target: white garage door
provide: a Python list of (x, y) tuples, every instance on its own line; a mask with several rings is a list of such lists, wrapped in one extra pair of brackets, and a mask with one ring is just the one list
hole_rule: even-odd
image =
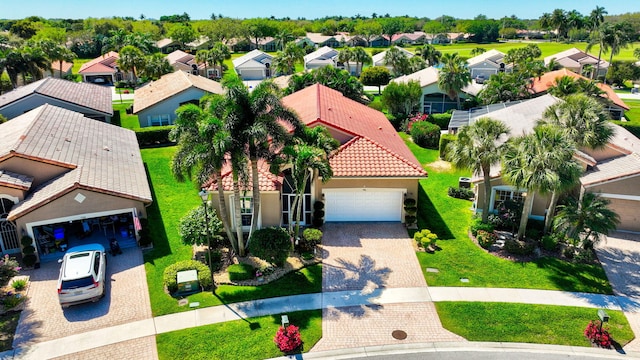
[(325, 196), (325, 221), (330, 222), (369, 221), (392, 221), (396, 222), (401, 221), (404, 189), (367, 189), (326, 189), (323, 191)]

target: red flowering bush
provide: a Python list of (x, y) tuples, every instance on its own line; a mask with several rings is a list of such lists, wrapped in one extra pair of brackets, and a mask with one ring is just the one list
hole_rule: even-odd
[(608, 331), (608, 328), (602, 328), (600, 320), (592, 320), (585, 329), (584, 334), (591, 342), (601, 347), (606, 348), (610, 348), (612, 344), (612, 339)]
[(302, 341), (300, 335), (299, 328), (293, 325), (290, 325), (285, 328), (281, 326), (278, 330), (274, 339), (274, 341), (278, 347), (280, 351), (286, 353), (290, 353), (295, 351), (299, 349), (302, 345)]
[(406, 130), (404, 131), (408, 134), (412, 133), (411, 132), (412, 127), (415, 122), (422, 121), (427, 121), (430, 115), (422, 113), (419, 113), (409, 118), (406, 125)]

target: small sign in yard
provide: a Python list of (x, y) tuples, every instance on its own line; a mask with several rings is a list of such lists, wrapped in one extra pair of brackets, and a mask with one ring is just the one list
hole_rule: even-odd
[(191, 302), (193, 303), (189, 303), (189, 307), (192, 308), (199, 307), (200, 305), (200, 303), (198, 302)]
[(426, 272), (433, 273), (439, 273), (439, 270), (436, 268), (426, 268)]
[(469, 279), (467, 278), (460, 278), (460, 281), (464, 283), (469, 283)]

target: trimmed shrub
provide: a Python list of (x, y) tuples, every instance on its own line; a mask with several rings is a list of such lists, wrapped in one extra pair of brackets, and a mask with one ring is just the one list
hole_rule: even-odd
[(323, 234), (321, 230), (310, 228), (308, 228), (303, 231), (303, 238), (307, 241), (317, 244), (321, 243), (322, 238)]
[(261, 259), (279, 266), (283, 265), (289, 255), (289, 251), (291, 250), (291, 242), (289, 234), (287, 233), (285, 229), (277, 227), (270, 227), (257, 230), (253, 233), (250, 240), (249, 251), (255, 256)]
[(411, 198), (406, 198), (404, 201), (403, 205), (406, 207), (409, 207), (416, 206), (417, 203), (415, 199)]
[(430, 246), (434, 248), (438, 239), (438, 238), (437, 234), (433, 233), (428, 229), (424, 229), (420, 231), (419, 231), (414, 234), (414, 239), (418, 245), (419, 245), (426, 249)]
[(448, 195), (451, 197), (468, 200), (473, 198), (475, 194), (474, 194), (473, 190), (466, 188), (459, 188), (449, 187), (448, 190)]
[(230, 265), (227, 269), (231, 281), (239, 281), (253, 279), (255, 274), (255, 270), (253, 266), (246, 264), (240, 263), (242, 264), (236, 264)]
[(26, 267), (30, 267), (34, 266), (37, 261), (37, 256), (34, 254), (28, 254), (30, 255), (25, 255), (22, 260), (24, 264)]
[(440, 139), (440, 129), (438, 126), (427, 121), (420, 121), (412, 124), (411, 128), (411, 135), (414, 143), (423, 148), (436, 149), (438, 148)]
[(169, 140), (169, 134), (173, 126), (155, 126), (151, 127), (148, 127), (137, 129), (135, 131), (138, 143), (142, 147), (146, 147), (155, 145), (172, 144), (174, 143)]
[(452, 116), (452, 114), (448, 113), (443, 113), (441, 114), (433, 114), (429, 115), (429, 117), (428, 121), (439, 126), (441, 130), (445, 130), (448, 129), (448, 126)]
[(301, 340), (299, 328), (293, 325), (288, 325), (285, 330), (281, 325), (279, 328), (274, 339), (274, 342), (280, 351), (286, 354), (294, 353), (300, 351), (304, 341)]
[[(216, 234), (223, 230), (223, 226), (221, 221), (218, 217), (215, 209), (208, 205), (206, 212), (204, 206), (200, 205), (191, 210), (180, 219), (178, 231), (183, 243), (190, 245), (206, 245), (210, 241), (212, 247), (220, 245), (222, 239)], [(211, 239), (207, 238), (211, 235)], [(209, 224), (207, 225), (207, 218)]]
[(210, 288), (212, 285), (212, 276), (208, 267), (204, 264), (196, 260), (184, 260), (170, 265), (164, 270), (163, 279), (164, 284), (170, 293), (174, 293), (178, 289), (177, 284), (177, 273), (181, 271), (196, 270), (198, 274), (198, 279), (200, 286), (206, 289)]
[(35, 247), (31, 245), (28, 245), (22, 249), (23, 254), (26, 255), (34, 254), (35, 252)]
[(548, 251), (555, 251), (558, 245), (558, 240), (556, 236), (552, 235), (546, 235), (541, 238), (541, 243), (543, 248)]
[(447, 159), (448, 149), (448, 145), (453, 142), (457, 141), (457, 135), (453, 134), (442, 134), (440, 138), (439, 149), (439, 157), (442, 159)]
[(406, 225), (412, 225), (416, 223), (417, 219), (418, 218), (414, 215), (406, 215), (405, 217), (405, 221)]
[(405, 206), (404, 209), (407, 215), (415, 215), (417, 212), (417, 207), (415, 206)]
[(324, 223), (324, 218), (325, 214), (324, 209), (324, 203), (321, 201), (316, 201), (314, 204), (314, 209), (312, 221), (312, 225), (317, 228), (321, 227)]
[(475, 219), (472, 223), (470, 227), (470, 230), (473, 236), (477, 236), (478, 231), (483, 230), (491, 233), (494, 231), (494, 227), (492, 224), (484, 223), (483, 223), (481, 219)]
[(22, 246), (25, 247), (29, 246), (33, 244), (33, 240), (30, 236), (26, 235), (22, 236), (20, 241)]
[(488, 232), (483, 230), (479, 230), (477, 233), (476, 239), (477, 239), (479, 245), (484, 248), (487, 249), (496, 242), (497, 238), (496, 234), (492, 232)]
[(324, 203), (321, 201), (316, 201), (313, 206), (314, 208), (314, 210), (323, 210), (324, 208)]
[(535, 249), (535, 244), (528, 242), (517, 240), (510, 239), (505, 241), (504, 249), (508, 252), (515, 255), (530, 255), (534, 253)]
[(368, 104), (369, 107), (379, 111), (382, 111), (384, 106), (381, 102), (372, 102)]

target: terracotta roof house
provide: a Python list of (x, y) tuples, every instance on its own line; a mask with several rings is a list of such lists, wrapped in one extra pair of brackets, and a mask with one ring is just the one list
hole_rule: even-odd
[[(422, 89), (421, 102), (418, 111), (428, 114), (435, 113), (443, 113), (451, 109), (457, 109), (457, 101), (448, 97), (438, 86), (439, 70), (433, 67), (428, 67), (417, 72), (399, 77), (390, 81), (398, 83), (406, 83), (410, 81), (417, 81)], [(462, 101), (471, 95), (475, 95), (478, 89), (470, 85), (465, 87), (460, 95)]]
[[(334, 176), (324, 184), (319, 180), (308, 185), (303, 201), (304, 211), (303, 222), (310, 224), (314, 201), (323, 201), (325, 205), (325, 220), (330, 222), (353, 221), (403, 221), (403, 202), (405, 197), (417, 199), (418, 181), (426, 177), (426, 172), (382, 113), (345, 97), (339, 91), (317, 84), (282, 98), (283, 104), (296, 112), (303, 123), (310, 127), (324, 125), (341, 146), (330, 158)], [(268, 164), (260, 162), (259, 173), (262, 202), (258, 222), (261, 226), (281, 226), (287, 224), (294, 195), (290, 171), (286, 168), (278, 175), (270, 174)], [(242, 198), (243, 227), (250, 225), (253, 214), (250, 193)], [(231, 204), (233, 196), (230, 169), (225, 169), (221, 183)], [(212, 193), (216, 191), (218, 184), (214, 182), (209, 189)], [(217, 203), (217, 196), (212, 197)]]
[(111, 85), (117, 81), (126, 80), (124, 79), (130, 80), (133, 78), (131, 73), (123, 73), (118, 67), (117, 62), (119, 58), (119, 54), (112, 51), (87, 62), (82, 65), (78, 73), (83, 76), (83, 81), (104, 85), (106, 84)]
[[(372, 56), (372, 66), (386, 66), (390, 71), (392, 68), (391, 66), (387, 66), (384, 60), (386, 54), (388, 50), (386, 50)], [(410, 58), (414, 56), (416, 55), (410, 51), (405, 49), (401, 47), (395, 47), (398, 49), (408, 57), (406, 58)]]
[(273, 60), (273, 56), (256, 49), (238, 58), (232, 60), (233, 65), (236, 72), (243, 80), (260, 80), (272, 77), (271, 65)]
[[(548, 65), (551, 61), (553, 59), (561, 66), (576, 73), (581, 74), (585, 73), (584, 68), (588, 65), (593, 67), (593, 71), (595, 71), (598, 63), (598, 58), (576, 48), (570, 48), (570, 49), (545, 57), (544, 60), (545, 65)], [(605, 77), (610, 64), (606, 61), (600, 58), (600, 64), (598, 74), (596, 74), (596, 78)]]
[(65, 62), (64, 60), (62, 63), (62, 67), (59, 61), (55, 61), (51, 63), (51, 66), (53, 70), (53, 76), (51, 77), (63, 78), (67, 76), (72, 74), (73, 63)]
[(52, 78), (45, 78), (0, 95), (0, 113), (10, 120), (44, 104), (50, 104), (80, 113), (89, 118), (110, 123), (113, 115), (112, 94), (110, 88), (89, 83), (79, 83), (62, 79)]
[[(602, 149), (597, 150), (582, 148), (573, 156), (583, 167), (584, 172), (580, 179), (579, 192), (596, 192), (611, 202), (609, 207), (619, 215), (621, 220), (617, 230), (640, 232), (640, 213), (636, 210), (640, 208), (640, 140), (620, 126), (610, 124), (614, 130), (614, 138)], [(510, 136), (517, 136), (530, 133), (548, 107), (562, 100), (547, 94), (539, 97), (500, 107), (496, 106), (489, 111), (469, 116), (469, 124), (482, 117), (489, 117), (504, 122), (511, 130)], [(516, 188), (504, 182), (500, 175), (501, 168), (497, 166), (491, 169), (492, 194), (490, 200), (490, 211), (494, 211), (499, 203), (507, 199), (522, 199), (526, 190)], [(549, 197), (535, 193), (530, 218), (542, 220), (549, 203)], [(474, 204), (476, 212), (480, 212), (486, 199), (484, 197), (484, 184), (481, 174), (475, 174), (472, 180), (475, 186), (475, 199)]]
[(467, 60), (467, 65), (471, 73), (471, 77), (475, 79), (478, 76), (482, 76), (486, 79), (499, 72), (512, 72), (512, 64), (506, 63), (504, 61), (505, 54), (497, 50), (492, 49)]
[(173, 124), (176, 118), (175, 112), (177, 108), (186, 103), (193, 103), (198, 104), (200, 98), (208, 93), (223, 94), (222, 86), (217, 82), (198, 75), (194, 75), (188, 72), (180, 71), (176, 72), (164, 75), (156, 81), (153, 81), (138, 89), (134, 94), (133, 113), (137, 115), (141, 127), (169, 125)]
[[(130, 130), (86, 118), (83, 114), (51, 105), (43, 105), (0, 125), (0, 233), (3, 253), (20, 252), (19, 236), (28, 235), (32, 237), (39, 257), (56, 250), (64, 249), (63, 242), (75, 240), (77, 232), (88, 232), (94, 225), (105, 232), (105, 242), (108, 229), (99, 228), (109, 222), (109, 217), (116, 217), (118, 229), (133, 235), (132, 229), (139, 230), (139, 218), (146, 217), (146, 208), (152, 201), (151, 194), (135, 133)], [(116, 224), (111, 220), (109, 229), (116, 233)]]
[[(557, 79), (566, 76), (570, 77), (576, 80), (581, 79), (587, 81), (592, 81), (589, 79), (565, 68), (559, 70), (548, 72), (539, 77), (533, 78), (530, 91), (535, 95), (544, 94), (548, 92), (549, 88), (556, 85)], [(611, 87), (606, 84), (600, 83), (596, 83), (596, 86), (604, 93), (600, 96), (606, 100), (605, 106), (611, 115), (612, 119), (619, 120), (623, 118), (624, 112), (630, 109), (628, 105), (617, 95)]]

